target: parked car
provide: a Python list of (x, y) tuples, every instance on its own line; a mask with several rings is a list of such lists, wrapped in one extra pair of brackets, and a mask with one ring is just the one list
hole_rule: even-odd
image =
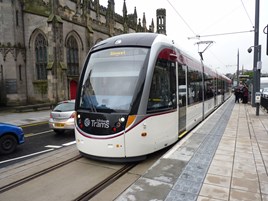
[(53, 110), (51, 111), (50, 116), (49, 123), (49, 127), (53, 129), (56, 133), (62, 133), (66, 130), (74, 130), (74, 125), (75, 109), (74, 111), (75, 105), (75, 100), (67, 100), (65, 101), (59, 102)]
[(15, 125), (4, 123), (0, 123), (0, 154), (8, 154), (13, 152), (16, 148), (18, 144), (20, 144), (24, 143), (24, 133), (22, 128)]
[(262, 96), (266, 98), (268, 98), (268, 88), (266, 87), (262, 89), (261, 92)]

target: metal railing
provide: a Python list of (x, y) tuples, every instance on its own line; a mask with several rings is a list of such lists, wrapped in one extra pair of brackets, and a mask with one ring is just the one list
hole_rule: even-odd
[(260, 103), (263, 108), (268, 112), (268, 97), (261, 96), (261, 103)]

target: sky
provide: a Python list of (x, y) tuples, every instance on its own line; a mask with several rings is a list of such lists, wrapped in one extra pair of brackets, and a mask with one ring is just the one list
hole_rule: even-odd
[[(166, 9), (167, 36), (172, 39), (178, 44), (180, 48), (186, 51), (195, 58), (200, 60), (198, 52), (206, 48), (206, 44), (197, 44), (203, 41), (209, 41), (214, 42), (203, 52), (204, 63), (208, 66), (216, 71), (223, 73), (234, 73), (237, 71), (238, 51), (239, 53), (239, 70), (253, 70), (253, 51), (248, 54), (248, 48), (254, 45), (255, 6), (255, 0), (125, 0), (128, 14), (134, 13), (134, 8), (136, 7), (138, 18), (143, 18), (143, 13), (145, 13), (147, 25), (148, 28), (153, 19), (156, 30), (156, 10), (162, 7)], [(262, 49), (261, 57), (262, 65), (261, 73), (268, 73), (268, 55), (266, 55), (266, 41), (267, 35), (263, 33), (264, 28), (268, 25), (268, 0), (260, 0), (259, 31), (259, 43)], [(122, 15), (123, 4), (124, 0), (115, 0), (115, 12)], [(109, 0), (100, 0), (100, 4), (107, 7)], [(198, 39), (196, 36), (200, 36)]]

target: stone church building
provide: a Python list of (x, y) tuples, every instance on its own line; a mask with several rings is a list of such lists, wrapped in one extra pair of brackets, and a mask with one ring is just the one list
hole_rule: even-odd
[[(100, 5), (98, 0), (0, 0), (0, 105), (7, 105), (5, 106), (31, 104), (46, 102), (54, 103), (62, 100), (75, 98), (77, 84), (84, 60), (88, 52), (92, 46), (102, 40), (115, 35), (134, 32), (155, 32), (154, 21), (147, 27), (145, 13), (143, 14), (142, 19), (138, 18), (136, 8), (133, 8), (133, 13), (129, 15), (125, 0), (122, 5), (122, 15), (115, 13), (115, 0), (107, 0), (107, 7)], [(165, 9), (158, 9), (156, 12), (158, 16), (157, 23), (157, 32), (165, 34)]]

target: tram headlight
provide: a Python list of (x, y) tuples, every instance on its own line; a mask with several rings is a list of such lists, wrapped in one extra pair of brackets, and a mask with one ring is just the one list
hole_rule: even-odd
[(125, 123), (125, 118), (123, 117), (122, 116), (119, 120), (119, 122), (123, 123), (124, 121)]

